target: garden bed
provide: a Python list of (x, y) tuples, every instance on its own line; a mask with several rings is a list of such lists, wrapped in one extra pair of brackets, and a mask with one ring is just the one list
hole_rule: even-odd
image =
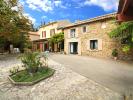
[(9, 80), (15, 85), (32, 85), (36, 83), (40, 82), (40, 81), (50, 77), (54, 74), (55, 70), (50, 68), (45, 69), (47, 68), (45, 68), (41, 69), (43, 68), (39, 69), (39, 71), (38, 72), (33, 74), (34, 75), (30, 75), (26, 70), (23, 70), (9, 76)]

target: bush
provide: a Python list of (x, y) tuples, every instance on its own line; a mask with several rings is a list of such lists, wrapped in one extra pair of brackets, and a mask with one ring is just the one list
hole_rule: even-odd
[(42, 66), (42, 62), (41, 64), (40, 59), (39, 53), (35, 52), (34, 53), (30, 52), (26, 52), (28, 53), (25, 53), (22, 55), (20, 57), (21, 60), (24, 65), (24, 66), (29, 73), (36, 73), (37, 72), (39, 67)]
[(117, 49), (113, 49), (112, 54), (113, 57), (118, 57), (118, 50)]
[(128, 53), (130, 50), (130, 46), (129, 45), (125, 45), (122, 49), (123, 52)]

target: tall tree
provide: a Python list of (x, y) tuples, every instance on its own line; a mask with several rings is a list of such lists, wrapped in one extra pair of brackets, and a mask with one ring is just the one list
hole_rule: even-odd
[[(19, 49), (23, 49), (27, 40), (28, 33), (31, 29), (31, 23), (24, 15), (23, 17), (22, 6), (21, 8), (18, 4), (18, 1), (16, 0), (0, 0), (0, 38), (3, 38), (6, 42), (4, 46), (8, 45), (9, 48), (9, 44), (20, 45), (21, 48)], [(15, 8), (16, 8), (16, 10), (12, 9)], [(21, 46), (22, 45), (24, 46)]]

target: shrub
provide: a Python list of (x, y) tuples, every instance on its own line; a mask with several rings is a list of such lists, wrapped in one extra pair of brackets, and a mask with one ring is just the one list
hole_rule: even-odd
[(128, 53), (130, 50), (130, 46), (129, 45), (125, 45), (122, 49), (123, 52)]
[(26, 52), (28, 53), (25, 53), (22, 55), (20, 57), (21, 60), (24, 65), (24, 66), (29, 73), (36, 73), (38, 71), (38, 67), (42, 66), (42, 62), (41, 64), (40, 59), (39, 53), (35, 52), (34, 53), (30, 52)]
[(113, 49), (112, 54), (113, 57), (117, 57), (118, 55), (118, 50), (117, 49)]

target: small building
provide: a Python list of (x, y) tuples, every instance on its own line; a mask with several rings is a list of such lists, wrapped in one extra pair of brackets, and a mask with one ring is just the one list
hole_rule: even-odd
[(29, 38), (32, 43), (32, 50), (35, 51), (39, 49), (39, 43), (38, 45), (35, 41), (39, 39), (40, 38), (40, 34), (39, 36), (38, 32), (29, 32)]
[(38, 32), (29, 32), (29, 35), (30, 41), (34, 41), (39, 39), (40, 38), (40, 34), (39, 36)]
[(127, 59), (127, 57), (132, 59), (133, 55), (133, 54), (128, 54), (127, 56), (122, 52), (121, 47), (121, 46), (125, 44), (115, 39), (111, 39), (108, 34), (117, 26), (115, 18), (116, 17), (116, 13), (113, 13), (109, 14), (101, 16), (86, 20), (76, 22), (72, 24), (65, 27), (64, 30), (64, 38), (65, 36), (64, 43), (65, 41), (64, 48), (65, 46), (64, 50), (66, 54), (71, 54), (86, 55), (95, 57), (99, 57), (108, 58), (112, 57), (112, 53), (113, 49), (118, 49), (119, 53), (119, 58), (122, 59)]
[[(70, 24), (70, 21), (68, 20), (59, 20), (61, 21), (49, 22), (48, 24), (41, 26), (38, 32), (40, 36), (40, 38), (39, 39), (34, 41), (35, 43), (40, 45), (40, 51), (43, 52), (48, 50), (49, 51), (54, 52), (58, 52), (60, 47), (60, 45), (58, 44), (52, 43), (52, 45), (49, 41), (50, 38), (56, 34), (63, 32), (63, 27), (65, 27), (65, 26)], [(64, 49), (63, 47), (62, 49)], [(64, 43), (63, 44), (64, 46)]]

